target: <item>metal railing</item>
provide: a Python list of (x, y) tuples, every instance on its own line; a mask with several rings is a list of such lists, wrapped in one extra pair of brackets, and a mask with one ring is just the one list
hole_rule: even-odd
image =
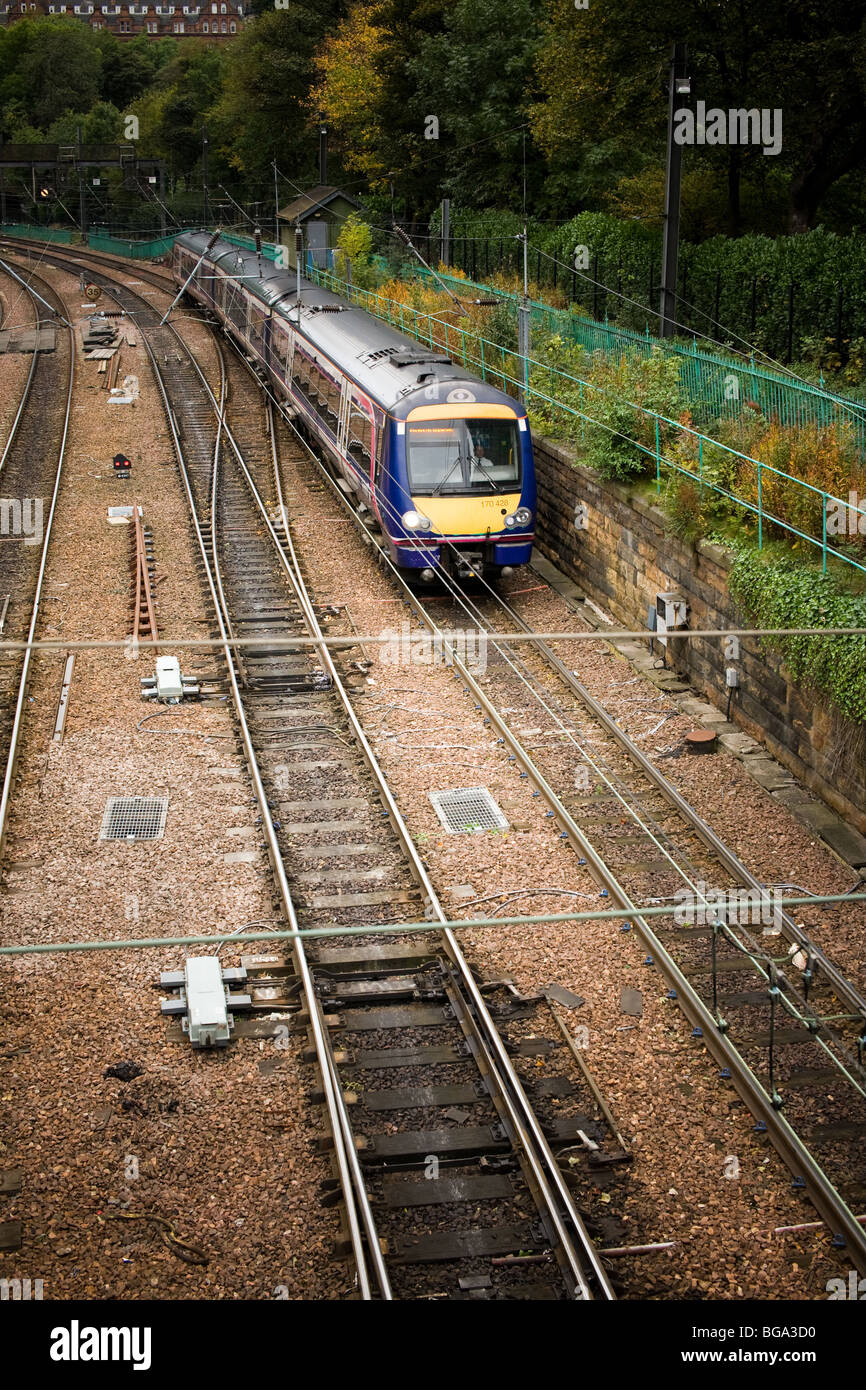
[[(580, 421), (583, 432), (588, 424), (624, 439), (655, 464), (656, 490), (661, 492), (663, 470), (689, 479), (757, 519), (757, 545), (763, 549), (769, 527), (775, 527), (821, 550), (824, 572), (831, 557), (866, 574), (866, 565), (828, 542), (835, 517), (856, 518), (861, 535), (866, 531), (866, 501), (861, 505), (821, 489), (680, 422), (627, 399), (598, 384), (531, 357), (525, 363), (519, 354), (432, 314), (347, 283), (331, 272), (308, 266), (306, 275), (354, 302), (400, 330), (472, 368), (485, 380), (525, 394), (528, 409), (533, 401), (542, 404), (554, 418), (558, 413)], [(767, 506), (765, 496), (774, 480), (803, 493), (803, 502), (820, 508), (820, 538), (798, 527)], [(707, 476), (704, 454), (709, 447), (754, 468), (754, 500), (733, 491)], [(583, 409), (586, 395), (591, 399), (608, 397), (626, 406), (648, 423), (652, 444), (624, 432), (620, 421), (614, 426)], [(663, 448), (663, 438), (689, 439), (697, 451), (694, 469), (669, 456)], [(580, 405), (571, 405), (565, 397), (577, 394)]]
[[(165, 256), (172, 248), (176, 234), (169, 234), (148, 240), (137, 240), (133, 238), (121, 238), (91, 230), (87, 238), (87, 246), (92, 249), (136, 259), (152, 259)], [(58, 229), (45, 226), (11, 223), (4, 223), (0, 229), (4, 236), (62, 244), (83, 244), (80, 233), (65, 229)]]
[[(866, 456), (866, 405), (787, 375), (757, 366), (753, 358), (727, 357), (700, 349), (695, 338), (690, 344), (653, 337), (647, 328), (643, 333), (552, 306), (538, 300), (529, 301), (533, 327), (575, 343), (591, 352), (648, 357), (655, 350), (679, 358), (681, 365), (681, 383), (692, 406), (709, 417), (738, 416), (747, 402), (757, 406), (766, 419), (774, 416), (784, 425), (819, 425), (843, 424), (851, 429), (858, 450)], [(522, 301), (518, 294), (440, 271), (439, 278), (456, 291), (472, 290), (495, 297), (516, 310)], [(411, 276), (431, 283), (433, 279), (423, 267), (412, 267)]]

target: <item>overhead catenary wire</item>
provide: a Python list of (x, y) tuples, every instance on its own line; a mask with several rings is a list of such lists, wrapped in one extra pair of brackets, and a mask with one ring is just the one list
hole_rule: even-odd
[[(866, 637), (866, 627), (830, 627), (694, 629), (671, 629), (665, 635), (668, 640), (678, 640), (812, 636), (823, 638), (846, 636)], [(648, 629), (607, 631), (499, 632), (480, 628), (465, 631), (466, 636), (478, 635), (489, 642), (503, 643), (592, 641), (610, 643), (621, 641), (646, 641), (650, 635)], [(86, 639), (64, 640), (59, 638), (31, 640), (3, 639), (0, 643), (0, 652), (20, 650), (43, 651), (102, 650), (124, 650), (129, 648), (129, 639)], [(264, 638), (231, 638), (224, 642), (218, 638), (162, 638), (158, 643), (139, 638), (137, 646), (139, 652), (144, 653), (159, 646), (173, 646), (179, 649), (244, 648), (268, 647), (275, 645)], [(352, 648), (360, 644), (387, 645), (393, 641), (393, 630), (387, 633), (336, 636), (324, 634), (316, 638), (300, 635), (291, 637), (292, 645), (322, 646)]]
[[(694, 881), (676, 861), (637, 812), (621, 794), (607, 775), (587, 751), (581, 747), (577, 740), (569, 733), (570, 737), (585, 759), (593, 768), (620, 801), (627, 812), (640, 826), (670, 862), (679, 876), (695, 891), (700, 893), (698, 886)], [(504, 657), (521, 680), (532, 689), (532, 683), (518, 669), (514, 661), (508, 656)], [(461, 595), (457, 593), (450, 576), (446, 581), (454, 593), (454, 597), (468, 613), (469, 608)], [(535, 697), (558, 722), (563, 723), (550, 707), (549, 703), (535, 692)], [(424, 541), (420, 537), (413, 543), (423, 545)], [(434, 629), (438, 637), (440, 630)]]
[[(608, 785), (610, 785), (612, 789), (616, 792), (616, 790), (612, 785), (607, 777), (602, 773), (601, 775), (605, 778), (603, 779), (608, 782)], [(519, 675), (521, 674), (518, 672), (516, 667), (513, 662), (509, 662), (513, 667), (517, 673)], [(590, 633), (592, 634), (586, 634), (594, 638), (598, 635), (594, 633)], [(643, 827), (649, 835), (651, 833), (646, 826)], [(462, 599), (458, 600), (461, 602), (463, 607), (466, 608), (466, 604), (462, 603)], [(687, 878), (686, 879), (687, 882), (691, 883), (691, 879), (690, 881), (684, 874), (683, 876)], [(674, 866), (678, 868), (678, 872), (682, 872), (681, 871), (678, 866)], [(592, 759), (587, 759), (591, 762), (592, 762)], [(623, 802), (624, 806), (627, 803)], [(418, 542), (420, 545), (420, 538)], [(585, 754), (584, 752), (584, 756), (589, 756)], [(533, 635), (536, 636), (536, 641), (537, 639), (537, 635)], [(541, 703), (545, 703), (543, 700)], [(592, 766), (595, 766), (594, 762)], [(692, 884), (693, 888), (695, 885)], [(467, 607), (467, 611), (468, 613), (468, 609)], [(657, 840), (656, 843), (658, 843)], [(550, 712), (552, 711), (547, 711)]]
[[(384, 936), (420, 932), (441, 932), (445, 926), (454, 931), (470, 931), (507, 926), (580, 926), (593, 923), (628, 923), (633, 916), (650, 919), (672, 916), (677, 909), (671, 905), (636, 907), (634, 912), (620, 908), (565, 913), (458, 919), (451, 918), (444, 922), (427, 920), (357, 926), (331, 925), (318, 928), (304, 928), (269, 931), (245, 932), (245, 940), (269, 941), (380, 935)], [(195, 934), (186, 936), (119, 939), (93, 939), (0, 945), (0, 957), (78, 953), (92, 951), (134, 950), (202, 944), (218, 945), (236, 939), (234, 928), (230, 933)], [(866, 892), (858, 894), (826, 894), (782, 898), (777, 904), (781, 907), (802, 906), (817, 903), (866, 902)]]

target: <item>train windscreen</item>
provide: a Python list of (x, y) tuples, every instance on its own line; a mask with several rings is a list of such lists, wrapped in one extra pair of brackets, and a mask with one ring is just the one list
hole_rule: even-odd
[(407, 426), (407, 462), (411, 495), (440, 495), (514, 491), (521, 481), (520, 444), (516, 420), (459, 418), (428, 420)]

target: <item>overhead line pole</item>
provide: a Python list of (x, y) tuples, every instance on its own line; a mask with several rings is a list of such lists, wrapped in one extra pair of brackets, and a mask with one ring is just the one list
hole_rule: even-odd
[(529, 363), (531, 351), (531, 309), (528, 291), (528, 231), (525, 223), (522, 236), (523, 246), (523, 293), (521, 303), (518, 308), (518, 351), (522, 364), (522, 387), (519, 393), (522, 404), (526, 407), (529, 394)]
[(274, 197), (275, 221), (274, 244), (280, 245), (279, 218), (278, 169), (275, 154), (272, 163), (274, 174)]
[(676, 43), (673, 47), (669, 81), (669, 103), (664, 222), (660, 298), (660, 337), (675, 337), (677, 321), (677, 288), (681, 193), (682, 147), (675, 138), (674, 124), (680, 98), (690, 94), (691, 86), (687, 71), (687, 47), (685, 43)]
[(431, 274), (443, 290), (452, 300), (460, 313), (464, 315), (468, 312), (459, 299), (444, 282), (437, 272), (421, 255), (406, 232), (395, 223), (392, 229), (394, 234), (409, 248), (418, 260)]
[(211, 236), (206, 246), (170, 305), (160, 321), (159, 326), (164, 326), (172, 311), (181, 298), (205, 258), (220, 238), (221, 230), (217, 229)]
[(208, 180), (209, 176), (209, 141), (206, 121), (202, 127), (202, 159), (203, 181), (204, 213), (205, 228), (209, 226), (210, 217), (209, 190)]

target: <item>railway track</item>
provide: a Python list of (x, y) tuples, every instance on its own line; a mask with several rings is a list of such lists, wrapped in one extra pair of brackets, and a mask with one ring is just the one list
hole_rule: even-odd
[[(36, 329), (49, 322), (58, 334), (54, 352), (33, 350), (28, 375), (0, 461), (0, 486), (6, 511), (0, 543), (0, 637), (6, 640), (33, 641), (41, 608), (44, 578), (53, 521), (61, 480), (69, 425), (75, 366), (75, 351), (72, 333), (60, 319), (50, 318), (35, 293), (18, 286), (30, 298)], [(0, 758), (4, 770), (0, 807), (0, 857), (5, 843), (9, 802), (15, 779), (21, 731), (32, 661), (30, 650), (0, 651)], [(39, 296), (63, 315), (63, 305), (54, 290), (43, 280), (30, 276)]]
[[(410, 915), (447, 920), (354, 711), (351, 693), (326, 646), (298, 649), (292, 638), (324, 635), (298, 564), (281, 495), (275, 430), (265, 425), (260, 392), (245, 375), (229, 397), (224, 358), (219, 392), (214, 393), (174, 332), (135, 294), (106, 281), (106, 288), (139, 325), (162, 392), (220, 640), (254, 633), (263, 645), (221, 652), (283, 912), (291, 927), (371, 927), (348, 945), (320, 940), (308, 951), (299, 940), (292, 959), (251, 959), (249, 989), (261, 1009), (279, 1009), (309, 1030), (334, 1147), (335, 1188), (324, 1199), (341, 1198), (361, 1297), (613, 1298), (613, 1285), (572, 1190), (616, 1185), (630, 1158), (608, 1108), (563, 1024), (545, 998), (521, 999), (509, 981), (477, 982), (450, 930), (382, 937), (375, 929)], [(565, 1148), (582, 1158), (561, 1169), (555, 1154)], [(261, 492), (277, 489), (277, 513), (270, 515)]]
[(153, 585), (151, 550), (152, 542), (150, 530), (143, 521), (139, 507), (134, 505), (131, 532), (131, 562), (133, 587), (131, 635), (134, 644), (143, 639), (158, 643), (158, 634), (155, 609), (156, 603)]
[[(487, 635), (487, 672), (480, 681), (452, 648), (454, 668), (488, 723), (492, 724), (599, 889), (624, 910), (647, 948), (646, 963), (660, 969), (676, 1002), (753, 1114), (757, 1133), (766, 1133), (791, 1171), (794, 1188), (805, 1188), (836, 1243), (846, 1248), (860, 1271), (866, 1274), (866, 1233), (856, 1214), (866, 1208), (866, 1167), (861, 1146), (866, 1127), (866, 1000), (787, 913), (774, 911), (770, 938), (716, 908), (709, 886), (755, 908), (760, 925), (767, 890), (626, 734), (546, 642), (533, 637), (531, 663), (491, 636), (495, 630), (531, 631), (501, 594), (487, 587), (482, 600), (454, 586), (452, 619)], [(691, 895), (694, 925), (650, 925), (639, 910), (685, 893)], [(520, 708), (544, 732), (561, 736), (557, 755), (531, 755), (512, 728)], [(421, 598), (394, 575), (420, 626), (449, 645), (441, 607), (434, 618)], [(361, 519), (325, 470), (334, 493), (370, 537), (369, 514)]]
[[(83, 269), (126, 271), (126, 273), (173, 296), (177, 290), (170, 275), (161, 273), (133, 259), (126, 261), (109, 253), (101, 253), (82, 247), (69, 248), (57, 243), (35, 241), (23, 238), (0, 238), (0, 247), (9, 253), (27, 254), (40, 262), (48, 261), (52, 265), (58, 264), (65, 250), (68, 263), (75, 267), (75, 273)], [(74, 253), (74, 260), (68, 260)]]

